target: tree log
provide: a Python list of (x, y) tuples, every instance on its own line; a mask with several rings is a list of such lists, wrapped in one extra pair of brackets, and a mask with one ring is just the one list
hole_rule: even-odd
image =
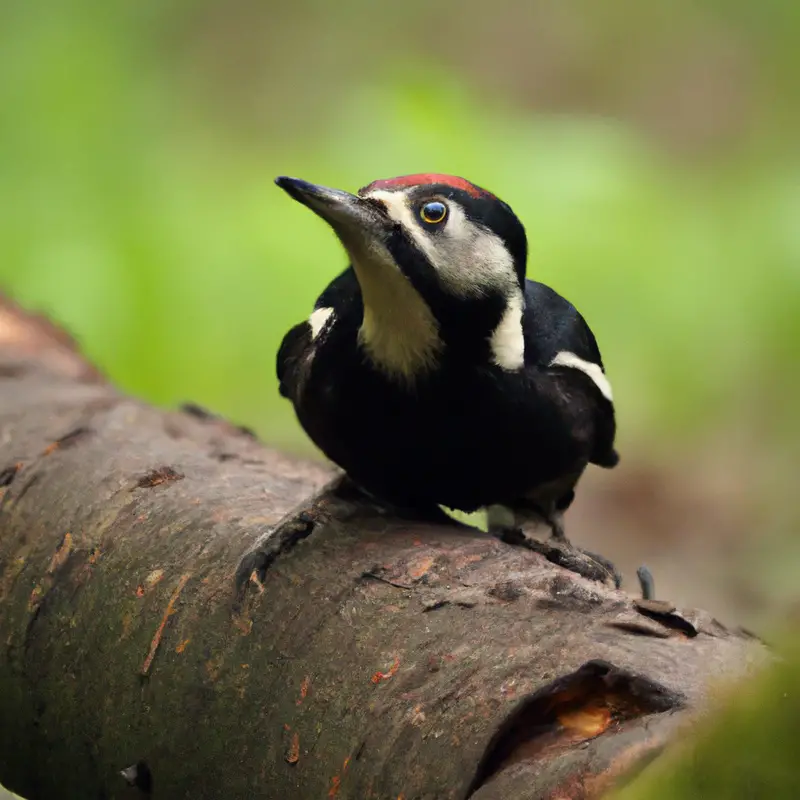
[(700, 613), (637, 598), (554, 565), (540, 554), (452, 521), (400, 519), (377, 507), (325, 465), (290, 457), (260, 445), (251, 434), (192, 406), (179, 411), (159, 411), (118, 392), (83, 360), (64, 333), (4, 301), (0, 305), (0, 715), (0, 783), (32, 800), (143, 797), (170, 798), (472, 798), (478, 800), (598, 796), (624, 773), (652, 758), (703, 705), (714, 681), (743, 678), (771, 658), (760, 641)]

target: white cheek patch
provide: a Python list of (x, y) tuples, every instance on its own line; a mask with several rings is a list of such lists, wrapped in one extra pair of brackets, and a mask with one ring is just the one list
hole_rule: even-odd
[(458, 203), (447, 201), (448, 217), (441, 231), (433, 233), (426, 230), (409, 205), (407, 195), (402, 192), (374, 191), (367, 196), (383, 203), (390, 218), (402, 226), (433, 267), (442, 286), (453, 295), (463, 297), (478, 297), (490, 291), (500, 291), (508, 298), (507, 307), (500, 321), (489, 337), (493, 363), (508, 371), (515, 371), (524, 367), (524, 338), (522, 326), (523, 299), (519, 288), (513, 258), (500, 238), (487, 229), (468, 219), (464, 210)]
[(507, 289), (516, 285), (517, 281), (513, 259), (501, 239), (489, 230), (467, 218), (463, 208), (453, 201), (447, 201), (448, 217), (441, 232), (434, 234), (425, 230), (408, 203), (406, 194), (401, 192), (375, 191), (366, 196), (384, 203), (390, 217), (404, 228), (435, 269), (441, 281), (451, 293), (462, 296), (480, 296), (490, 289)]
[(432, 260), (443, 281), (447, 283), (453, 291), (466, 295), (481, 295), (488, 289), (510, 290), (518, 285), (514, 262), (512, 257), (502, 240), (488, 229), (468, 219), (462, 207), (452, 201), (449, 205), (449, 217), (437, 248), (438, 260)]
[(322, 307), (314, 310), (309, 318), (309, 323), (311, 327), (311, 333), (312, 341), (316, 339), (328, 323), (333, 324), (335, 319), (334, 314), (334, 309), (330, 307)]
[(550, 363), (550, 366), (559, 366), (571, 368), (579, 370), (588, 375), (608, 401), (613, 401), (611, 385), (605, 374), (599, 365), (585, 360), (570, 351), (560, 351)]
[(523, 311), (521, 291), (509, 298), (507, 307), (499, 323), (490, 337), (490, 344), (494, 363), (506, 371), (516, 371), (524, 367), (524, 335), (522, 325), (522, 315)]

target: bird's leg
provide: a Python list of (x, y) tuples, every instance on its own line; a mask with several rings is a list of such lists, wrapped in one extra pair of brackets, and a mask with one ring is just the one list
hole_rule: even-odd
[(551, 529), (551, 538), (565, 548), (568, 548), (580, 554), (599, 565), (613, 580), (618, 589), (621, 584), (621, 576), (615, 565), (608, 559), (601, 555), (575, 546), (567, 539), (564, 528), (563, 521), (564, 512), (554, 505), (553, 509), (545, 517)]
[(566, 544), (570, 544), (566, 537), (563, 522), (563, 512), (554, 509), (550, 514), (544, 517), (551, 530), (551, 537), (555, 540)]
[[(548, 503), (548, 508), (527, 504), (522, 508), (510, 508), (503, 506), (491, 506), (487, 509), (488, 531), (507, 543), (523, 546), (541, 554), (550, 561), (592, 580), (607, 582), (610, 578), (618, 589), (621, 584), (621, 576), (613, 563), (601, 555), (576, 547), (566, 537), (563, 524), (563, 512), (558, 503)], [(525, 530), (545, 523), (550, 530), (549, 540), (543, 541), (527, 536)]]

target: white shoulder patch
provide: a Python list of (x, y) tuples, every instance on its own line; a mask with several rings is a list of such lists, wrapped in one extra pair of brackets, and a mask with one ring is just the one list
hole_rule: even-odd
[(334, 309), (330, 307), (322, 307), (314, 310), (309, 318), (309, 323), (311, 327), (312, 340), (316, 339), (326, 325), (329, 321), (334, 322)]
[(524, 365), (524, 337), (522, 325), (522, 295), (518, 293), (509, 297), (507, 307), (499, 323), (492, 333), (490, 339), (490, 344), (494, 363), (507, 371), (515, 371), (521, 369)]
[(570, 351), (560, 351), (550, 363), (550, 366), (561, 366), (576, 369), (583, 372), (591, 378), (601, 392), (609, 401), (613, 401), (611, 385), (601, 367), (597, 364), (585, 360)]

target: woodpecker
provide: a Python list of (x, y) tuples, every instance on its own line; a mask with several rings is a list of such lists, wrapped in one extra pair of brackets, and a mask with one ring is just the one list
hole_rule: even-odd
[(353, 194), (285, 176), (275, 179), (278, 186), (329, 224), (344, 247), (350, 263), (319, 296), (309, 317), (286, 332), (276, 357), (279, 392), (292, 403), (301, 426), (317, 447), (366, 493), (393, 507), (426, 512), (443, 507), (468, 512), (486, 509), (491, 532), (519, 532), (538, 522), (547, 524), (552, 537), (568, 547), (562, 516), (573, 500), (576, 485), (589, 463), (612, 469), (619, 459), (615, 446), (616, 423), (612, 392), (594, 334), (575, 307), (550, 287), (526, 277), (528, 248), (525, 228), (508, 204), (492, 193), (460, 177), (440, 174), (418, 174), (374, 181)]

